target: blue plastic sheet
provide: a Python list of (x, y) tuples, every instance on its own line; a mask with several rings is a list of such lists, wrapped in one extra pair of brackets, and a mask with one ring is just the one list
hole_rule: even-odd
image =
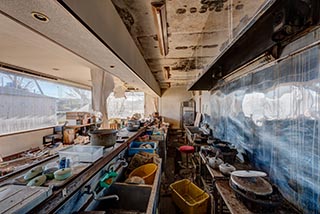
[(249, 74), (231, 82), (227, 83), (218, 90), (213, 92), (210, 98), (211, 108), (210, 123), (215, 137), (231, 142), (239, 148), (246, 150), (249, 157), (256, 167), (268, 173), (271, 179), (279, 188), (284, 197), (306, 213), (320, 213), (320, 147), (319, 142), (320, 120), (320, 107), (319, 46), (317, 46), (295, 55), (259, 71)]

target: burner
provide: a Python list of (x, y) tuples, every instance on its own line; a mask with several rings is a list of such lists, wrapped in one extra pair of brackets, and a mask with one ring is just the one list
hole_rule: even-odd
[[(281, 205), (282, 199), (281, 195), (277, 188), (275, 186), (271, 186), (271, 190), (274, 190), (270, 192), (270, 189), (262, 194), (263, 195), (255, 194), (255, 193), (251, 191), (247, 191), (242, 188), (238, 188), (240, 187), (231, 180), (235, 180), (230, 178), (229, 183), (230, 187), (232, 188), (235, 193), (237, 198), (244, 203), (245, 206), (251, 211), (257, 213), (269, 213), (273, 211), (280, 205)], [(260, 194), (263, 192), (259, 192)], [(269, 194), (266, 193), (271, 193)]]

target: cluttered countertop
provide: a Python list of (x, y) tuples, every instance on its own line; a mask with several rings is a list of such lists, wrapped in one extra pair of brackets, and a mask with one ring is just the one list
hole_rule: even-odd
[[(277, 187), (272, 184), (265, 172), (256, 170), (249, 164), (236, 158), (237, 150), (229, 143), (216, 139), (213, 141), (209, 141), (209, 145), (201, 146), (199, 154), (202, 164), (206, 168), (209, 175), (213, 180), (216, 191), (216, 204), (223, 202), (231, 213), (299, 213), (290, 203), (283, 198)], [(216, 210), (217, 214), (220, 211)]]
[[(0, 184), (1, 192), (0, 197), (7, 197), (7, 199), (1, 201), (1, 203), (7, 203), (7, 200), (21, 200), (25, 203), (25, 207), (21, 205), (17, 207), (13, 204), (9, 206), (4, 205), (0, 212), (1, 213), (10, 212), (16, 208), (25, 212), (27, 208), (30, 210), (35, 207), (35, 205), (40, 204), (37, 208), (37, 210), (42, 210), (47, 213), (52, 211), (67, 198), (80, 188), (82, 184), (89, 180), (94, 174), (102, 168), (130, 144), (134, 139), (145, 131), (147, 127), (143, 127), (136, 131), (128, 131), (124, 129), (119, 131), (118, 136), (118, 141), (111, 147), (98, 151), (99, 153), (91, 163), (81, 163), (83, 162), (75, 163), (77, 161), (66, 163), (71, 160), (65, 160), (65, 164), (70, 164), (66, 169), (58, 170), (60, 173), (55, 172), (54, 179), (50, 180), (44, 179), (48, 170), (58, 167), (61, 162), (59, 164), (59, 157), (57, 154), (47, 157), (40, 161), (38, 160), (33, 162), (27, 167), (23, 167), (15, 172), (7, 175), (3, 178)], [(16, 196), (18, 192), (28, 195), (27, 192), (35, 197), (30, 206), (30, 196), (28, 200), (23, 197), (9, 197), (14, 195)], [(61, 150), (68, 153), (70, 149), (79, 148), (93, 149), (91, 145), (77, 146), (77, 145)], [(38, 186), (38, 182), (42, 187), (29, 187), (30, 186), (34, 186), (34, 182)], [(41, 176), (35, 177), (31, 174), (36, 174)], [(71, 171), (67, 170), (70, 166)], [(80, 151), (75, 150), (76, 153)]]

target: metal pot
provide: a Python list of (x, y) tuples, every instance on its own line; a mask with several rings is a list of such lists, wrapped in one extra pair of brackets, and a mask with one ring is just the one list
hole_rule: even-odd
[(97, 130), (89, 132), (89, 134), (91, 137), (90, 142), (91, 140), (91, 144), (95, 146), (99, 146), (112, 147), (116, 142), (116, 136), (117, 130), (109, 129), (100, 129), (98, 130)]
[(137, 131), (139, 129), (140, 125), (140, 121), (136, 120), (129, 120), (127, 123), (127, 127), (126, 127), (128, 131)]

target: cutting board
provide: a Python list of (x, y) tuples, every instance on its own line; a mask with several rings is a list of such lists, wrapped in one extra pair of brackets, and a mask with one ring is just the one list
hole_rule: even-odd
[(9, 184), (0, 187), (0, 214), (9, 213), (26, 213), (32, 209), (46, 199), (52, 194), (52, 189), (48, 187), (32, 187), (17, 185), (13, 185)]

